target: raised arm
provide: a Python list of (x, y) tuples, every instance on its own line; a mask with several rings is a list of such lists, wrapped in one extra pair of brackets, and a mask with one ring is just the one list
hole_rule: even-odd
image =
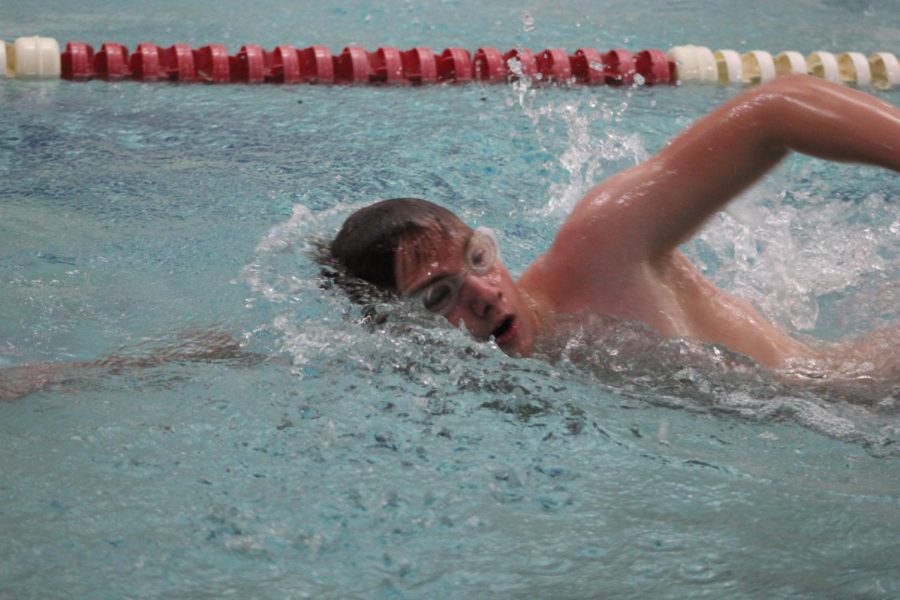
[(764, 174), (792, 150), (829, 160), (859, 162), (900, 171), (900, 110), (869, 95), (807, 76), (781, 78), (740, 95), (695, 123), (648, 160), (597, 185), (581, 200), (564, 226), (562, 239), (581, 239), (589, 243), (592, 236), (604, 236), (605, 248), (614, 250), (618, 259), (644, 260), (668, 252), (689, 238), (711, 215)]

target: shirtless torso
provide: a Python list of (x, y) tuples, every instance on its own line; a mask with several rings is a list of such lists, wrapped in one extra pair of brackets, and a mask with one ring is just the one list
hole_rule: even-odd
[(869, 96), (809, 77), (783, 79), (742, 95), (700, 120), (650, 159), (597, 185), (581, 200), (559, 232), (551, 248), (528, 268), (517, 284), (533, 309), (538, 328), (547, 315), (591, 313), (644, 322), (667, 337), (683, 336), (721, 345), (749, 356), (767, 367), (784, 369), (812, 360), (827, 359), (825, 350), (799, 342), (763, 317), (751, 305), (715, 287), (677, 249), (711, 216), (793, 150), (832, 160), (861, 162), (900, 171), (900, 110)]
[(600, 314), (631, 321), (642, 321), (666, 337), (687, 337), (725, 346), (731, 350), (750, 356), (766, 367), (783, 368), (796, 361), (814, 358), (818, 353), (790, 336), (767, 320), (747, 302), (725, 293), (710, 283), (679, 251), (673, 251), (633, 273), (619, 277), (597, 277), (596, 271), (586, 273), (577, 268), (567, 268), (567, 276), (584, 281), (577, 293), (558, 297), (549, 297), (539, 291), (532, 295), (529, 290), (534, 289), (540, 268), (531, 268), (520, 281), (520, 287), (529, 296), (543, 300), (535, 303), (539, 322), (551, 314)]

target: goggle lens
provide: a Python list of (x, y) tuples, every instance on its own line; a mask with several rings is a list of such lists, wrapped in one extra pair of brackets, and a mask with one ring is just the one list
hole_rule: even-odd
[(443, 315), (447, 315), (456, 306), (463, 283), (467, 274), (482, 276), (490, 272), (493, 268), (499, 256), (496, 240), (492, 231), (484, 227), (477, 227), (466, 244), (465, 255), (465, 268), (463, 272), (445, 277), (427, 286), (418, 293), (425, 308), (431, 312)]

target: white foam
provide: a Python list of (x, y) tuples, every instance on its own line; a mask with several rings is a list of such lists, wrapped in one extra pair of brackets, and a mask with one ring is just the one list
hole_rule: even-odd
[[(887, 265), (879, 250), (885, 241), (884, 231), (875, 231), (867, 222), (891, 209), (879, 194), (871, 194), (858, 203), (844, 202), (831, 198), (829, 192), (778, 191), (778, 180), (753, 189), (713, 220), (698, 238), (713, 249), (722, 267), (712, 276), (718, 284), (753, 302), (767, 316), (798, 330), (813, 330), (818, 324), (818, 298), (827, 294), (844, 291), (859, 283), (865, 275), (885, 269)], [(868, 220), (859, 219), (857, 215), (869, 215)]]
[[(573, 100), (535, 105), (535, 96), (525, 88), (519, 92), (519, 103), (524, 114), (529, 117), (539, 136), (547, 141), (548, 145), (557, 145), (561, 127), (564, 131), (565, 146), (561, 152), (555, 152), (559, 164), (568, 174), (567, 180), (549, 185), (547, 203), (537, 212), (541, 217), (562, 218), (569, 214), (580, 199), (597, 183), (608, 175), (603, 169), (608, 162), (626, 159), (638, 163), (649, 155), (644, 145), (642, 136), (636, 133), (624, 133), (617, 130), (611, 125), (620, 121), (628, 106), (628, 98), (618, 103), (598, 103), (592, 99), (586, 103), (580, 100)], [(606, 123), (604, 135), (598, 139), (591, 130), (595, 123)]]

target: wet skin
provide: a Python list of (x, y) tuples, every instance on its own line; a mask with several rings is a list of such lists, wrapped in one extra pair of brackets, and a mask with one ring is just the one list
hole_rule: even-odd
[[(445, 316), (455, 325), (462, 323), (480, 341), (495, 335), (498, 345), (509, 354), (529, 355), (554, 315), (597, 315), (644, 322), (668, 337), (683, 336), (721, 345), (751, 357), (766, 367), (786, 369), (827, 358), (819, 348), (812, 348), (790, 337), (747, 303), (715, 287), (677, 250), (714, 214), (794, 150), (825, 159), (863, 163), (900, 171), (900, 110), (866, 94), (810, 77), (785, 77), (742, 94), (700, 120), (649, 159), (600, 183), (586, 194), (563, 225), (550, 248), (528, 267), (516, 283), (499, 261), (488, 274), (465, 276), (457, 305)], [(465, 244), (472, 231), (464, 227), (449, 237), (436, 230), (399, 248), (395, 263), (397, 288), (409, 295), (437, 278), (463, 273)], [(512, 332), (498, 328), (511, 316), (515, 325)]]
[(450, 311), (443, 315), (456, 327), (464, 325), (467, 331), (478, 340), (485, 341), (493, 337), (500, 348), (510, 355), (527, 356), (532, 352), (537, 331), (537, 324), (534, 312), (499, 257), (485, 274), (468, 273), (465, 257), (466, 246), (473, 233), (468, 227), (461, 226), (454, 234), (447, 236), (436, 229), (423, 237), (400, 244), (395, 259), (395, 275), (398, 290), (404, 295), (413, 296), (430, 284), (447, 277), (461, 277), (458, 300)]

